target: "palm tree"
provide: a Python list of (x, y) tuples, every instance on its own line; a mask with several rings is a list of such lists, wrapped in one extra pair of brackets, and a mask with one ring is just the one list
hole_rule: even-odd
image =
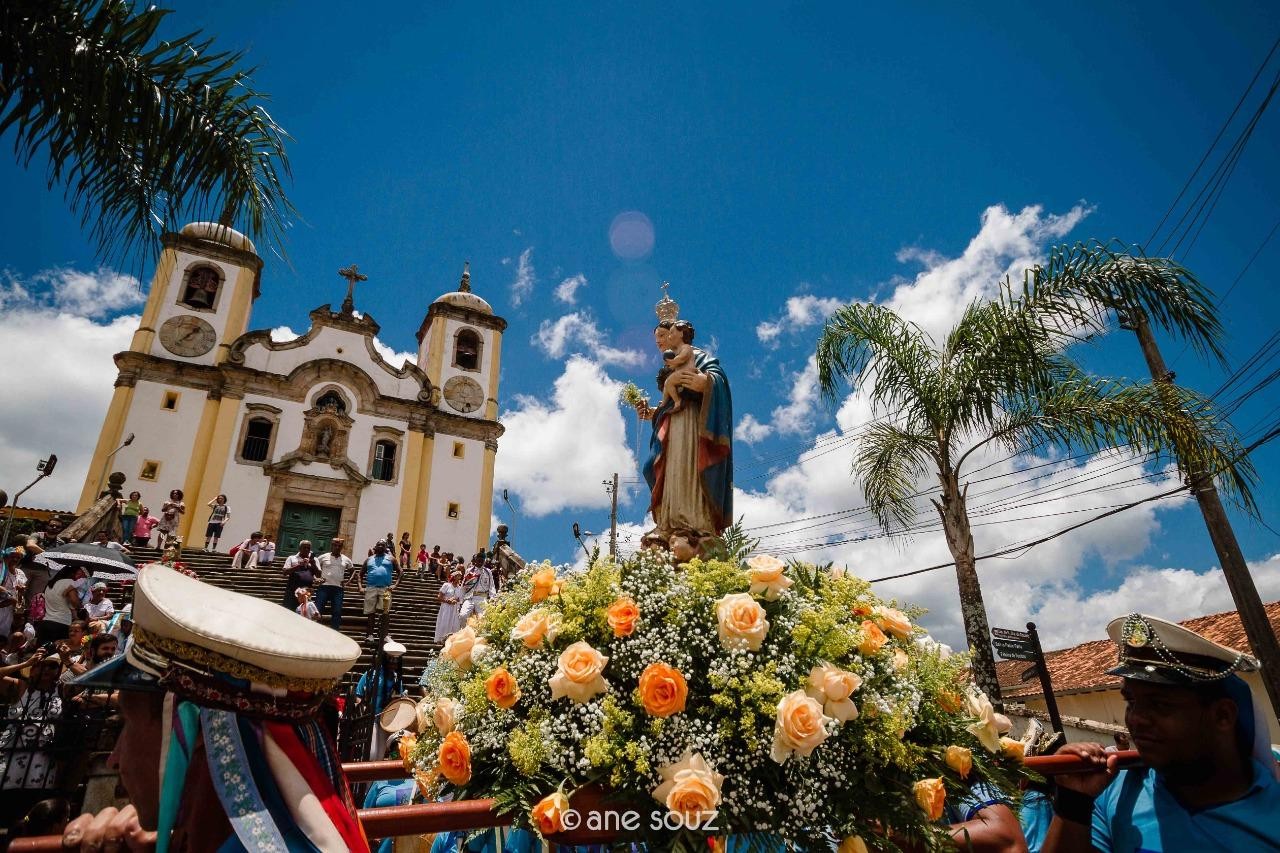
[(153, 41), (166, 11), (113, 0), (8, 0), (0, 5), (0, 136), (12, 129), (16, 156), (25, 168), (39, 155), (47, 159), (48, 186), (59, 186), (104, 256), (156, 251), (158, 233), (192, 217), (222, 214), (224, 223), (240, 220), (250, 235), (278, 245), (291, 210), (281, 180), (290, 174), (284, 150), (285, 133), (258, 103), (261, 97), (249, 84), (250, 71), (239, 69), (242, 53), (212, 52), (212, 40), (197, 32), (169, 41)]
[[(1005, 283), (1001, 299), (971, 304), (940, 346), (923, 329), (879, 305), (853, 303), (830, 316), (816, 348), (820, 387), (831, 400), (845, 380), (864, 390), (881, 418), (864, 430), (851, 466), (863, 489), (866, 503), (886, 533), (905, 534), (915, 520), (919, 481), (932, 470), (939, 479), (940, 497), (930, 500), (940, 517), (956, 570), (964, 624), (977, 684), (995, 700), (999, 692), (967, 506), (966, 465), (980, 449), (995, 444), (1014, 454), (1051, 444), (1090, 453), (1125, 446), (1199, 470), (1220, 472), (1224, 488), (1251, 506), (1252, 467), (1240, 455), (1238, 439), (1205, 398), (1170, 383), (1133, 383), (1088, 375), (1066, 352), (1070, 343), (1096, 332), (1105, 314), (1082, 295), (1090, 291), (1078, 281), (1066, 282), (1061, 266), (1033, 269), (1020, 293)], [(1162, 305), (1172, 326), (1204, 327), (1200, 319), (1189, 317), (1184, 282), (1175, 275), (1152, 275), (1143, 292), (1143, 305), (1157, 302), (1159, 287), (1174, 292)], [(1082, 263), (1071, 267), (1071, 275), (1090, 275)]]

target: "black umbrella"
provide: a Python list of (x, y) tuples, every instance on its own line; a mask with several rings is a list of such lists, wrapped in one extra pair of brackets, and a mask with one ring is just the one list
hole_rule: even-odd
[(131, 580), (137, 577), (137, 569), (134, 561), (120, 550), (93, 543), (70, 543), (45, 552), (35, 557), (36, 562), (44, 564), (56, 571), (66, 567), (82, 567), (90, 574), (99, 578), (117, 580)]

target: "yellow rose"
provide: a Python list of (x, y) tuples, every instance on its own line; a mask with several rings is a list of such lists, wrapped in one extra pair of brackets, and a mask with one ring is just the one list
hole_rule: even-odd
[(468, 625), (447, 637), (439, 656), (441, 659), (454, 662), (461, 669), (466, 670), (472, 666), (472, 650), (478, 639), (474, 628)]
[(902, 611), (893, 608), (878, 606), (873, 609), (873, 618), (886, 632), (900, 639), (907, 639), (911, 634), (913, 629), (910, 620)]
[(869, 853), (869, 849), (866, 844), (860, 836), (850, 836), (843, 839), (837, 849), (837, 853)]
[(872, 656), (878, 653), (889, 639), (874, 621), (865, 620), (861, 623), (862, 637), (858, 647), (861, 654), (865, 656)]
[(945, 802), (945, 788), (941, 777), (916, 781), (913, 786), (913, 792), (916, 802), (931, 822), (941, 819)]
[(435, 769), (428, 771), (416, 770), (413, 774), (418, 789), (423, 798), (429, 802), (433, 801), (438, 797), (439, 775)]
[(721, 803), (721, 788), (724, 777), (713, 771), (702, 756), (687, 749), (680, 761), (660, 769), (661, 784), (651, 792), (653, 797), (666, 806), (671, 813), (679, 817), (681, 825), (690, 829), (697, 829), (713, 818)]
[(578, 641), (566, 648), (559, 657), (557, 671), (549, 681), (553, 700), (566, 696), (580, 704), (607, 690), (607, 684), (601, 674), (609, 659), (584, 641)]
[(512, 639), (521, 642), (526, 648), (534, 649), (541, 645), (544, 639), (548, 642), (553, 642), (558, 635), (561, 625), (561, 618), (559, 614), (539, 608), (531, 611), (523, 616), (512, 629), (511, 634)]
[(486, 695), (494, 704), (503, 709), (509, 709), (517, 703), (521, 694), (519, 686), (515, 679), (505, 667), (499, 667), (485, 680)]
[(966, 694), (966, 710), (969, 715), (976, 721), (965, 728), (991, 753), (998, 754), (1003, 750), (1000, 741), (1000, 723), (989, 699), (984, 693), (975, 689)]
[(828, 737), (826, 726), (830, 719), (823, 714), (822, 706), (803, 691), (797, 690), (783, 697), (778, 706), (774, 737), (770, 755), (775, 762), (783, 763), (795, 753), (805, 758)]
[(1005, 757), (1019, 761), (1023, 761), (1025, 757), (1025, 751), (1026, 747), (1023, 742), (1003, 735), (999, 740), (1001, 751)]
[(784, 574), (785, 564), (777, 558), (769, 555), (756, 555), (746, 562), (751, 582), (749, 594), (762, 594), (766, 601), (776, 601), (782, 592), (793, 585), (793, 581)]
[(967, 779), (972, 769), (972, 751), (967, 748), (953, 745), (946, 748), (945, 753), (945, 763), (963, 779)]
[(469, 744), (462, 732), (454, 731), (447, 735), (439, 748), (438, 755), (438, 762), (439, 772), (450, 782), (458, 786), (464, 785), (471, 779), (471, 752)]
[(677, 670), (662, 662), (656, 662), (648, 665), (641, 675), (639, 681), (639, 693), (643, 707), (651, 716), (664, 718), (686, 710), (687, 684), (682, 674)]
[(436, 701), (432, 713), (432, 721), (441, 736), (446, 736), (456, 728), (457, 719), (463, 709), (461, 703), (447, 697)]
[(960, 695), (952, 691), (941, 691), (937, 697), (938, 705), (945, 711), (949, 713), (958, 713), (964, 706), (964, 700)]
[(552, 567), (548, 566), (532, 574), (531, 580), (531, 601), (535, 603), (543, 600), (553, 594), (557, 580), (555, 571)]
[(607, 621), (615, 637), (622, 637), (629, 636), (634, 632), (640, 613), (635, 601), (630, 596), (623, 596), (614, 601), (606, 610)]
[(862, 680), (857, 674), (842, 670), (826, 662), (811, 669), (805, 693), (815, 700), (823, 703), (822, 709), (824, 714), (843, 723), (856, 718), (859, 710), (849, 697), (861, 687)]
[(533, 824), (543, 836), (560, 833), (565, 830), (563, 819), (564, 815), (570, 808), (569, 798), (562, 791), (556, 791), (540, 800), (533, 808), (530, 815)]
[(905, 651), (901, 649), (895, 649), (892, 658), (892, 665), (894, 670), (899, 672), (905, 670), (909, 664), (909, 657)]
[(716, 603), (716, 612), (719, 628), (719, 638), (723, 647), (730, 650), (739, 649), (758, 651), (770, 626), (763, 607), (751, 597), (749, 593), (727, 594)]

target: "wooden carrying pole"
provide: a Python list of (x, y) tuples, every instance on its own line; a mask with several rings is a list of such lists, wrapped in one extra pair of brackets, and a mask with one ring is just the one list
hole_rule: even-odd
[[(368, 837), (372, 839), (453, 831), (508, 826), (513, 822), (511, 814), (498, 814), (493, 799), (473, 800), (387, 807), (359, 810), (358, 815)], [(1030, 757), (1025, 762), (1028, 768), (1042, 775), (1048, 776), (1087, 772), (1095, 769), (1091, 763), (1069, 755)], [(404, 766), (396, 760), (345, 764), (343, 768), (351, 782), (364, 782), (392, 778), (404, 778)], [(57, 853), (64, 850), (59, 835), (15, 839), (9, 848), (12, 853)], [(1123, 751), (1114, 754), (1120, 767), (1131, 767), (1141, 763), (1136, 751)]]

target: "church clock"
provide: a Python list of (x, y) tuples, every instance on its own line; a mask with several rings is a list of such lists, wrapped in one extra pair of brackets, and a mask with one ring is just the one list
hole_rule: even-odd
[(207, 353), (215, 346), (217, 336), (214, 327), (202, 318), (188, 315), (172, 317), (163, 323), (159, 331), (160, 342), (167, 350), (175, 355), (186, 357), (197, 357)]
[(454, 409), (462, 413), (471, 413), (480, 408), (484, 401), (484, 392), (482, 388), (475, 380), (465, 376), (455, 376), (447, 381), (444, 386), (443, 395), (446, 402)]

